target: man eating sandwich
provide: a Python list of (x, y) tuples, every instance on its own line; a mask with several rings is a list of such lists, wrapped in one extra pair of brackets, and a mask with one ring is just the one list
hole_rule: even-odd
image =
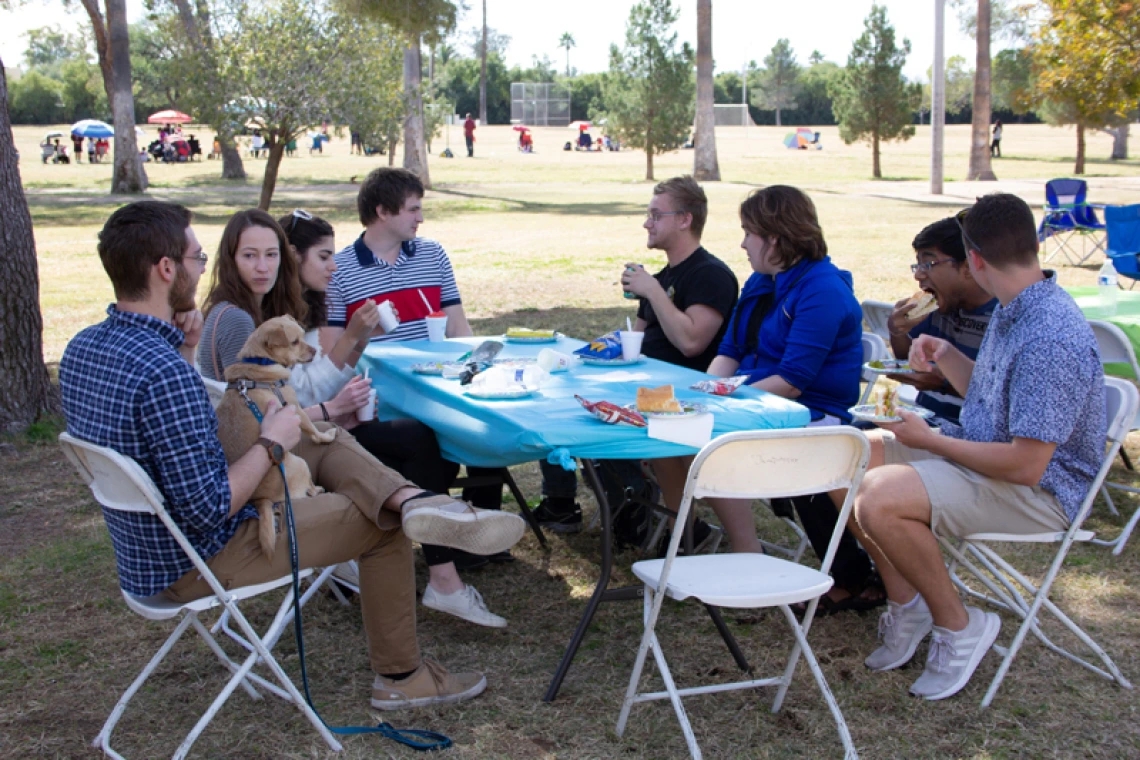
[[(912, 240), (916, 261), (911, 268), (920, 289), (914, 296), (899, 301), (887, 322), (892, 350), (896, 358), (906, 359), (913, 340), (924, 334), (946, 340), (970, 359), (975, 358), (997, 301), (978, 286), (966, 264), (966, 255), (958, 227), (953, 216), (928, 225)], [(944, 421), (957, 424), (963, 400), (936, 368), (931, 372), (890, 376), (895, 380), (915, 386), (920, 391), (916, 403), (931, 410), (935, 416), (929, 421), (936, 426)]]

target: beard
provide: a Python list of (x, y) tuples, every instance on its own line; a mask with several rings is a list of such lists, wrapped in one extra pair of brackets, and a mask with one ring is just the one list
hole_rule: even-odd
[(196, 306), (196, 291), (195, 284), (183, 267), (179, 265), (168, 296), (168, 303), (174, 313), (192, 311)]

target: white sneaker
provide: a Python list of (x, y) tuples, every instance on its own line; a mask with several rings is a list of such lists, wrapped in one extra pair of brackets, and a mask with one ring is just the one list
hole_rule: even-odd
[(890, 670), (901, 666), (912, 658), (919, 644), (933, 628), (932, 616), (924, 600), (919, 595), (911, 606), (904, 606), (888, 600), (888, 609), (880, 617), (878, 636), (882, 645), (865, 660), (866, 667), (877, 672)]
[(420, 543), (444, 546), (480, 555), (492, 555), (509, 549), (517, 543), (526, 529), (526, 523), (518, 515), (497, 510), (482, 510), (443, 495), (428, 495), (421, 497), (414, 497), (404, 502), (401, 508), (403, 530), (409, 538)]
[(950, 697), (965, 687), (983, 658), (992, 646), (1001, 628), (1001, 621), (997, 614), (972, 607), (966, 607), (969, 618), (966, 628), (960, 631), (954, 631), (934, 626), (932, 640), (925, 669), (923, 673), (910, 689), (911, 694), (933, 701)]
[(425, 607), (453, 615), (481, 626), (496, 628), (505, 628), (508, 620), (489, 611), (480, 593), (472, 585), (465, 585), (464, 588), (451, 594), (441, 594), (429, 585), (423, 595), (422, 602)]

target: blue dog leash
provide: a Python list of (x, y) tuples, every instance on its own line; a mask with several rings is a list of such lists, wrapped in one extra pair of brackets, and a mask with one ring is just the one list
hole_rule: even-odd
[[(285, 494), (285, 513), (292, 573), (294, 616), (294, 630), (301, 670), (303, 691), (307, 702), (317, 716), (330, 732), (341, 735), (378, 734), (419, 751), (430, 751), (441, 750), (451, 747), (453, 743), (449, 737), (440, 733), (421, 729), (399, 729), (386, 722), (378, 723), (375, 727), (361, 726), (334, 727), (329, 725), (320, 714), (312, 699), (308, 682), (301, 610), (297, 603), (301, 597), (299, 570), (299, 559), (294, 516), (283, 462), (277, 465), (282, 477)], [(247, 395), (246, 390), (243, 386), (238, 391), (260, 425), (264, 417), (257, 406)]]

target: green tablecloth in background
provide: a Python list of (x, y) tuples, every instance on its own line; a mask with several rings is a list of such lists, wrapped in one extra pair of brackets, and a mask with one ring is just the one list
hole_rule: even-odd
[[(1101, 309), (1098, 287), (1094, 286), (1064, 288), (1073, 296), (1086, 318), (1110, 322), (1120, 328), (1129, 339), (1138, 355), (1140, 355), (1140, 291), (1135, 292), (1121, 290), (1118, 294), (1118, 304), (1116, 314), (1112, 316), (1106, 316)], [(1106, 369), (1110, 374), (1128, 378), (1136, 379), (1130, 366), (1123, 364), (1106, 364)]]

